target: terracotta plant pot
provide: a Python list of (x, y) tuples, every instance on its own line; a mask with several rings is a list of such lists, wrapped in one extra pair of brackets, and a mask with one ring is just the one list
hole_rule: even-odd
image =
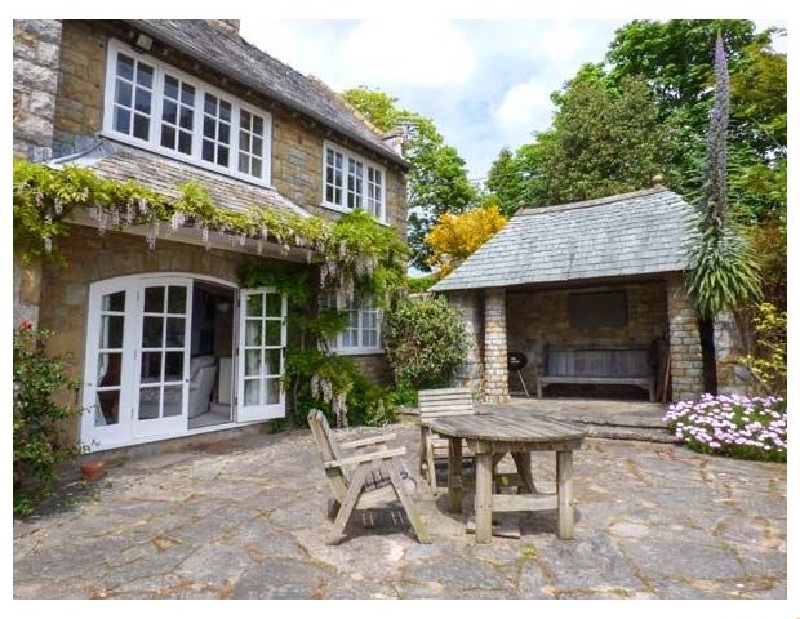
[(85, 463), (80, 466), (82, 478), (84, 481), (91, 482), (95, 481), (102, 476), (104, 469), (104, 463), (100, 461), (91, 462)]

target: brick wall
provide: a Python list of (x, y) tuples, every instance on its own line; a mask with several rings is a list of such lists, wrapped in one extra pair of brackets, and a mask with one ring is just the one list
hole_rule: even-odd
[(695, 312), (683, 289), (683, 281), (680, 275), (671, 275), (667, 281), (667, 297), (670, 340), (672, 401), (696, 400), (703, 394), (703, 366), (700, 339)]
[(508, 400), (507, 360), (506, 327), (506, 289), (486, 289), (484, 300), (484, 400), (489, 403), (501, 403)]
[[(571, 292), (581, 292), (581, 289), (534, 292), (512, 292), (507, 294), (508, 348), (524, 351), (528, 358), (528, 366), (521, 372), (529, 390), (535, 390), (536, 380), (543, 370), (543, 348), (547, 343), (552, 347), (599, 347), (650, 346), (653, 339), (665, 335), (667, 324), (667, 310), (666, 289), (663, 283), (620, 284), (615, 290), (625, 290), (627, 298), (627, 324), (623, 327), (613, 328), (571, 329), (569, 322), (568, 299)], [(637, 395), (639, 390), (613, 390), (606, 387), (578, 390), (572, 386), (564, 387), (559, 386), (550, 388), (572, 393), (596, 392)], [(510, 378), (514, 390), (522, 389), (515, 372)]]
[(469, 339), (468, 344), (467, 357), (463, 366), (459, 371), (454, 381), (454, 386), (463, 386), (471, 388), (474, 393), (481, 394), (483, 389), (483, 344), (484, 340), (483, 323), (483, 299), (481, 291), (465, 290), (466, 291), (451, 292), (446, 295), (449, 303), (460, 310)]
[[(314, 214), (333, 219), (340, 217), (338, 212), (320, 207), (322, 200), (323, 143), (326, 139), (385, 166), (387, 173), (387, 220), (406, 238), (406, 205), (405, 176), (396, 164), (380, 160), (379, 156), (309, 119), (277, 102), (231, 83), (222, 75), (198, 65), (196, 61), (156, 43), (150, 53), (155, 57), (272, 114), (272, 184), (285, 196)], [(61, 63), (59, 75), (60, 84), (55, 113), (55, 147), (58, 155), (65, 155), (86, 147), (101, 130), (105, 87), (105, 74), (107, 41), (111, 35), (126, 41), (128, 30), (111, 22), (74, 20), (63, 20)]]

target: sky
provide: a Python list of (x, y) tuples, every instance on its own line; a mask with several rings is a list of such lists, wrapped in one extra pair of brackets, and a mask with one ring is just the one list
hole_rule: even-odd
[[(455, 146), (467, 163), (469, 178), (482, 181), (502, 146), (513, 148), (531, 140), (533, 133), (549, 127), (553, 110), (549, 95), (571, 77), (582, 63), (601, 61), (616, 29), (628, 19), (600, 20), (409, 20), (405, 18), (353, 20), (270, 20), (256, 17), (241, 19), (241, 34), (250, 42), (304, 74), (319, 77), (338, 91), (364, 84), (397, 97), (399, 106), (431, 117), (447, 142)], [(786, 21), (755, 19), (757, 27), (786, 26)], [(786, 52), (786, 37), (774, 42), (777, 50)]]

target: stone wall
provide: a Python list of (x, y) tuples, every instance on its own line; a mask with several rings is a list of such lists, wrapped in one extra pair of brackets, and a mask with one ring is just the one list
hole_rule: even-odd
[(446, 293), (448, 303), (460, 310), (468, 336), (468, 344), (467, 357), (463, 366), (459, 371), (454, 382), (456, 386), (470, 387), (474, 393), (480, 396), (483, 391), (483, 343), (484, 339), (483, 326), (483, 299), (481, 291), (471, 290)]
[(671, 367), (672, 401), (689, 400), (696, 400), (703, 394), (703, 367), (700, 337), (695, 312), (683, 289), (683, 279), (680, 274), (673, 274), (667, 278), (667, 311), (669, 323)]
[(716, 366), (717, 393), (727, 395), (744, 395), (747, 390), (749, 373), (747, 369), (739, 363), (739, 359), (743, 356), (744, 352), (739, 327), (732, 312), (724, 311), (717, 316), (714, 322), (714, 342)]
[[(508, 348), (525, 352), (529, 363), (521, 373), (529, 391), (535, 393), (537, 379), (544, 370), (544, 346), (548, 344), (552, 347), (649, 347), (654, 339), (665, 336), (667, 329), (667, 305), (665, 284), (658, 282), (646, 283), (622, 283), (612, 289), (625, 290), (627, 298), (627, 323), (621, 327), (604, 327), (588, 329), (572, 329), (569, 323), (569, 294), (583, 291), (579, 289), (540, 291), (516, 291), (507, 293)], [(548, 387), (565, 393), (587, 395), (639, 396), (645, 392), (636, 388), (617, 389), (607, 386), (559, 386)], [(522, 391), (516, 372), (512, 372), (508, 379), (514, 391)]]
[(14, 155), (26, 157), (35, 160), (44, 160), (52, 157), (54, 130), (54, 113), (58, 88), (60, 50), (62, 38), (62, 26), (60, 20), (13, 20), (13, 129)]
[[(196, 61), (156, 42), (150, 52), (152, 56), (270, 113), (272, 117), (272, 183), (280, 193), (312, 213), (331, 219), (340, 217), (339, 213), (322, 207), (323, 144), (326, 139), (386, 166), (387, 174), (387, 221), (406, 238), (406, 197), (405, 176), (397, 165), (387, 161), (380, 161), (381, 157), (275, 101), (229, 82), (226, 76), (198, 65)], [(130, 29), (117, 26), (113, 22), (74, 20), (64, 20), (60, 74), (60, 85), (55, 114), (55, 147), (57, 155), (67, 155), (86, 147), (102, 129), (107, 41), (111, 36), (126, 41)]]
[(509, 400), (508, 386), (506, 331), (506, 291), (502, 288), (492, 288), (485, 291), (484, 304), (484, 357), (485, 361), (484, 376), (484, 400), (488, 403), (501, 403)]

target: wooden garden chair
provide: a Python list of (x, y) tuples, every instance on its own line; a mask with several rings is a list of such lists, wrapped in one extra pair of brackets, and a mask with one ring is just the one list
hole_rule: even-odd
[[(332, 490), (334, 499), (329, 503), (328, 515), (335, 519), (329, 543), (335, 543), (342, 537), (346, 525), (354, 509), (368, 510), (383, 507), (396, 507), (398, 502), (402, 505), (413, 527), (419, 542), (428, 543), (429, 539), (424, 525), (411, 497), (416, 487), (414, 480), (405, 472), (399, 457), (406, 453), (405, 447), (387, 449), (385, 443), (396, 438), (394, 434), (363, 439), (339, 444), (332, 432), (323, 413), (312, 409), (307, 418), (323, 462), (324, 469)], [(340, 449), (352, 449), (375, 445), (382, 448), (374, 452), (343, 456)]]
[[(437, 389), (420, 390), (418, 394), (421, 423), (433, 418), (454, 415), (476, 414), (471, 390), (464, 388), (446, 388)], [(420, 457), (420, 475), (426, 476), (429, 484), (434, 493), (438, 492), (435, 461), (448, 461), (449, 440), (441, 437), (422, 425), (421, 434)], [(463, 459), (474, 462), (474, 454), (463, 445), (462, 449)]]

